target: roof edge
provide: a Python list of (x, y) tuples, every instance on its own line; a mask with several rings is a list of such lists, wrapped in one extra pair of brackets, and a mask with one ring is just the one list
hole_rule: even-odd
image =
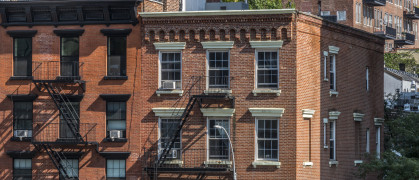
[(295, 9), (261, 9), (257, 10), (222, 10), (200, 11), (187, 11), (165, 12), (139, 12), (138, 14), (142, 17), (172, 17), (191, 16), (219, 16), (240, 15), (253, 15), (274, 14), (286, 14), (295, 13), (298, 11)]

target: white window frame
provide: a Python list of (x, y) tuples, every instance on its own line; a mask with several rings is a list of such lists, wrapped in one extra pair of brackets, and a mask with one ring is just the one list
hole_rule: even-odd
[(323, 54), (323, 60), (324, 72), (323, 76), (324, 74), (324, 81), (328, 81), (328, 75), (327, 77), (328, 72), (327, 65), (329, 53), (326, 51), (324, 51)]
[[(329, 141), (330, 149), (331, 152), (332, 148), (333, 148), (333, 159), (332, 157), (331, 159), (329, 154), (329, 159), (332, 161), (336, 161), (336, 120), (330, 120), (330, 129), (329, 127), (330, 135)], [(331, 142), (333, 141), (333, 147), (330, 143)], [(332, 128), (331, 127), (333, 127), (333, 132), (331, 130)], [(332, 139), (332, 135), (333, 133), (333, 138)]]
[[(230, 67), (231, 57), (230, 50), (228, 49), (222, 50), (224, 49), (217, 50), (213, 50), (209, 49), (208, 51), (207, 49), (206, 55), (207, 59), (206, 64), (206, 77), (207, 75), (206, 82), (206, 89), (230, 89), (231, 85), (231, 71)], [(209, 80), (210, 76), (209, 74), (210, 68), (210, 62), (209, 64), (210, 59), (209, 56), (211, 52), (223, 52), (221, 53), (227, 52), (228, 54), (228, 69), (226, 69), (218, 68), (213, 70), (228, 70), (228, 87), (226, 88), (210, 88)]]
[[(162, 152), (160, 151), (164, 150), (164, 147), (161, 147), (161, 124), (162, 119), (166, 119), (177, 120), (180, 118), (172, 117), (159, 117), (158, 120), (158, 154), (159, 158)], [(180, 159), (181, 156), (182, 158), (182, 130), (178, 133), (180, 133), (179, 137), (180, 141), (180, 148), (172, 148), (172, 150), (178, 150), (179, 152), (178, 156), (180, 157), (175, 159)], [(182, 121), (178, 122), (181, 123), (181, 122)]]
[[(336, 12), (337, 16), (337, 21), (346, 21), (346, 11), (345, 10), (343, 11), (338, 11)], [(343, 14), (341, 17), (340, 13), (344, 13)]]
[(159, 56), (158, 73), (158, 89), (162, 89), (162, 54), (165, 53), (179, 53), (180, 55), (180, 84), (180, 88), (175, 88), (178, 89), (182, 89), (182, 73), (183, 65), (182, 60), (183, 56), (182, 51), (171, 50), (160, 50), (159, 52)]
[[(269, 117), (256, 117), (255, 120), (255, 160), (258, 161), (278, 161), (279, 159), (279, 118)], [(272, 120), (277, 121), (277, 137), (276, 139), (272, 138), (262, 138), (265, 140), (276, 140), (278, 141), (277, 148), (277, 158), (272, 158), (268, 159), (264, 158), (259, 158), (258, 153), (258, 139), (259, 141), (258, 134), (258, 121), (263, 121), (265, 120)]]
[(368, 127), (366, 130), (366, 153), (370, 153), (370, 130)]
[(376, 155), (378, 159), (380, 159), (381, 145), (381, 128), (382, 127), (378, 126), (376, 128)]
[[(334, 54), (332, 53), (331, 52), (329, 61), (333, 61), (333, 67), (331, 63), (330, 65), (329, 70), (329, 77), (332, 82), (333, 80), (333, 88), (330, 88), (330, 90), (335, 91), (337, 90), (336, 85), (337, 84), (336, 81), (336, 55), (338, 54)], [(333, 72), (333, 79), (332, 81), (331, 75)]]
[[(206, 160), (209, 161), (213, 160), (226, 161), (230, 161), (231, 157), (230, 141), (227, 136), (226, 140), (227, 139), (229, 144), (228, 145), (228, 158), (226, 159), (210, 159), (210, 142), (209, 144), (210, 139), (214, 139), (212, 138), (210, 138), (210, 128), (209, 130), (210, 125), (210, 121), (213, 120), (227, 120), (228, 122), (229, 129), (228, 130), (229, 135), (231, 134), (230, 119), (230, 117), (207, 117), (207, 153)], [(223, 139), (221, 138), (214, 138), (217, 139)], [(219, 130), (222, 131), (224, 130)]]
[(369, 68), (367, 65), (366, 70), (366, 91), (369, 91)]
[[(280, 70), (279, 57), (280, 59), (279, 53), (279, 49), (275, 48), (276, 49), (256, 49), (255, 52), (255, 65), (254, 63), (255, 71), (255, 77), (254, 75), (255, 83), (255, 89), (279, 89), (280, 75), (279, 77)], [(258, 53), (261, 52), (277, 52), (277, 87), (275, 88), (259, 88), (258, 85)]]

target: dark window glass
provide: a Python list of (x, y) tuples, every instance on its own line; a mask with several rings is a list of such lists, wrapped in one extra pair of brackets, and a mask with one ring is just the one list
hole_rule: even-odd
[(31, 159), (14, 159), (13, 162), (13, 180), (32, 180), (32, 164)]
[(226, 130), (228, 134), (229, 132), (229, 120), (209, 120), (209, 159), (229, 159), (229, 140), (224, 130), (216, 128), (213, 126), (218, 125), (224, 127)]
[(13, 126), (14, 132), (14, 136), (17, 136), (17, 130), (28, 130), (28, 137), (31, 137), (32, 133), (33, 107), (33, 103), (31, 102), (14, 102), (13, 105), (14, 105), (13, 112), (14, 125)]
[(277, 52), (258, 52), (257, 73), (257, 88), (278, 88), (278, 57)]
[(122, 131), (122, 137), (125, 137), (126, 125), (126, 102), (107, 102), (106, 117), (107, 121), (107, 125), (108, 137), (109, 135), (109, 131), (113, 130), (117, 130)]
[(118, 180), (125, 179), (126, 173), (126, 168), (125, 163), (126, 165), (126, 160), (109, 159), (107, 160), (106, 171), (106, 179), (109, 180)]
[(33, 74), (31, 73), (32, 67), (32, 38), (14, 38), (14, 67), (14, 76), (30, 76)]
[[(65, 139), (74, 139), (75, 137), (72, 130), (71, 131), (71, 127), (75, 127), (76, 128), (75, 131), (78, 132), (79, 132), (79, 128), (80, 102), (69, 102), (71, 103), (65, 102), (67, 103), (62, 102), (61, 105), (61, 106), (68, 107), (69, 110), (70, 108), (70, 112), (68, 112), (68, 116), (66, 115), (67, 118), (66, 119), (62, 116), (64, 115), (60, 113), (60, 138)], [(66, 120), (69, 121), (70, 125), (66, 122)]]
[(126, 45), (126, 37), (108, 37), (108, 66), (108, 70), (107, 72), (108, 76), (125, 76), (126, 74)]
[(79, 74), (79, 38), (77, 37), (61, 37), (61, 76), (78, 76)]
[(229, 53), (227, 52), (209, 52), (209, 88), (229, 88)]

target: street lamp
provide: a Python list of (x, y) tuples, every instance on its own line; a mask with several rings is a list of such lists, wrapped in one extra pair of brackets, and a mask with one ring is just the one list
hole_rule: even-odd
[(234, 151), (232, 144), (232, 142), (230, 138), (229, 134), (224, 127), (223, 127), (219, 125), (214, 125), (214, 128), (221, 129), (224, 131), (228, 138), (230, 146), (232, 151), (233, 167), (233, 179), (236, 180), (237, 180), (236, 168), (235, 164)]

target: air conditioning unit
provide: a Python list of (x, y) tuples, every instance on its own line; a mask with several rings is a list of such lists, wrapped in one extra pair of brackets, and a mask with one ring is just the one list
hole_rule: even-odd
[(163, 81), (162, 84), (162, 88), (165, 89), (172, 89), (170, 90), (176, 89), (176, 82), (174, 81)]
[(15, 136), (19, 138), (29, 137), (28, 136), (29, 133), (28, 130), (16, 130), (15, 133), (16, 133)]
[(122, 131), (118, 130), (112, 130), (109, 132), (109, 136), (111, 139), (115, 139), (122, 138)]
[(165, 157), (174, 159), (178, 158), (178, 150), (173, 149), (168, 153), (169, 154)]

